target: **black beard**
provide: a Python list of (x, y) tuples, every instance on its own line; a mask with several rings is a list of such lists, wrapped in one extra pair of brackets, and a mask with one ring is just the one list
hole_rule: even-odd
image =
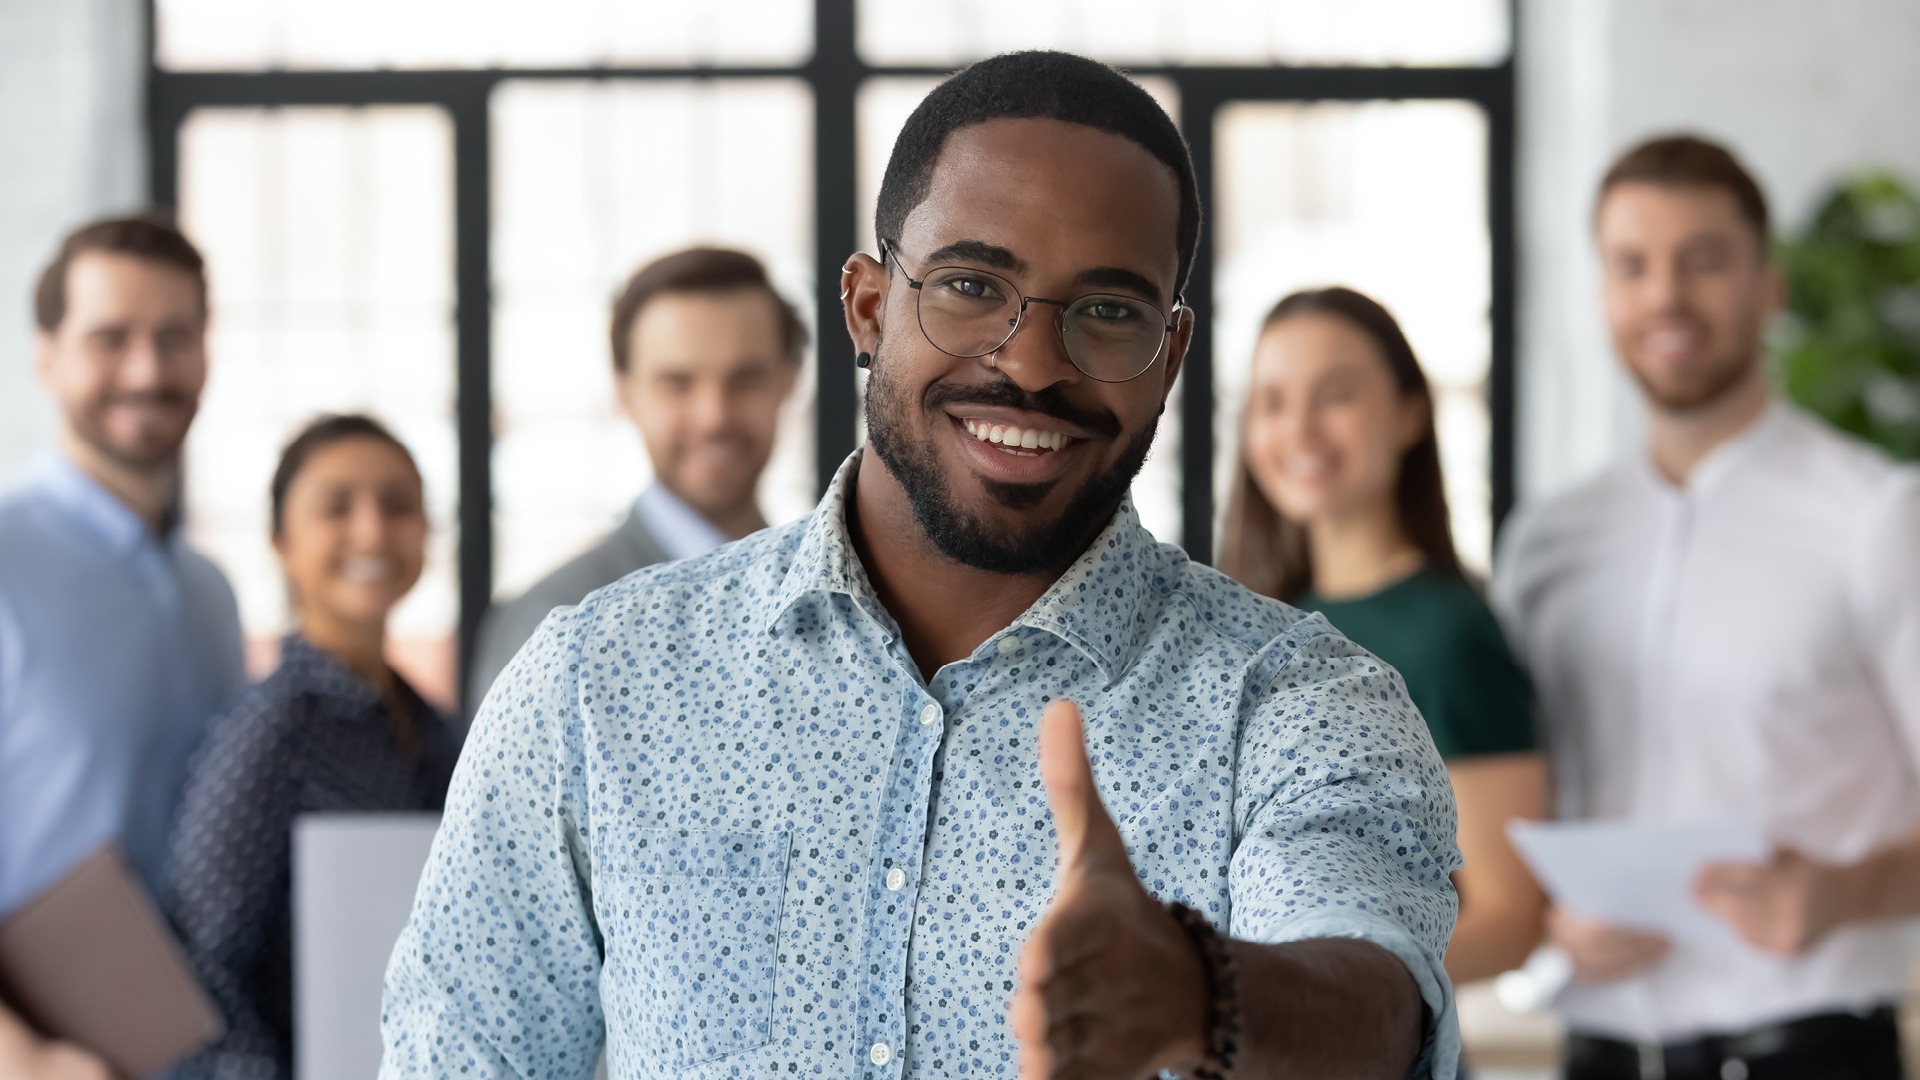
[[(1072, 562), (1113, 516), (1149, 453), (1158, 419), (1131, 439), (1111, 467), (1094, 477), (1072, 500), (1056, 520), (1015, 537), (972, 514), (954, 495), (931, 442), (916, 442), (905, 429), (911, 405), (891, 376), (893, 364), (876, 362), (868, 382), (865, 409), (868, 437), (878, 457), (906, 493), (918, 524), (940, 552), (961, 565), (997, 574), (1028, 575), (1059, 571)], [(919, 408), (961, 401), (977, 404), (1009, 405), (1068, 420), (1095, 431), (1118, 433), (1118, 421), (1109, 414), (1088, 415), (1049, 391), (1030, 395), (1003, 377), (1000, 383), (964, 388), (942, 383), (929, 387)], [(1008, 509), (1028, 510), (1048, 496), (1054, 483), (1014, 484), (983, 480), (988, 494)]]

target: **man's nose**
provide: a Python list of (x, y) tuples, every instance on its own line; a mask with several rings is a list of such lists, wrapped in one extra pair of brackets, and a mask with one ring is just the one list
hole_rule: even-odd
[(1058, 306), (1048, 301), (1028, 299), (1013, 334), (1000, 348), (983, 359), (1006, 375), (1024, 390), (1035, 392), (1054, 386), (1080, 381), (1081, 373), (1067, 353), (1060, 325)]
[(691, 396), (688, 419), (695, 430), (708, 434), (725, 429), (730, 426), (733, 409), (728, 393), (723, 386), (715, 385), (702, 388)]
[(129, 335), (115, 370), (116, 380), (122, 390), (147, 390), (166, 385), (168, 360), (156, 334), (135, 333)]

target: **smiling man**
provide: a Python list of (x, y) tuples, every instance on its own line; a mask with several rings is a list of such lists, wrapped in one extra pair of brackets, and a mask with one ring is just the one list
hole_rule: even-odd
[[(71, 233), (42, 274), (35, 297), (37, 376), (61, 412), (57, 446), (27, 483), (0, 496), (0, 921), (9, 916), (100, 846), (116, 842), (151, 893), (164, 895), (169, 834), (192, 754), (210, 722), (244, 686), (241, 627), (233, 594), (223, 574), (186, 542), (180, 519), (181, 452), (206, 382), (207, 283), (202, 257), (185, 235), (158, 219), (128, 218), (94, 222)], [(107, 1066), (75, 1048), (38, 1039), (0, 1003), (0, 1077), (104, 1078)]]
[(1572, 1080), (1891, 1079), (1902, 1075), (1896, 1005), (1908, 994), (1912, 916), (1920, 915), (1920, 512), (1920, 476), (1770, 395), (1764, 371), (1763, 332), (1784, 298), (1783, 274), (1771, 258), (1766, 203), (1757, 182), (1725, 148), (1688, 135), (1655, 139), (1624, 152), (1601, 181), (1593, 222), (1612, 343), (1647, 404), (1648, 442), (1597, 477), (1518, 516), (1503, 541), (1494, 594), (1532, 673), (1553, 748), (1562, 815), (1664, 822), (1738, 817), (1768, 831), (1777, 848), (1765, 863), (1703, 867), (1695, 898), (1730, 924), (1727, 940), (1675, 942), (1554, 908), (1548, 933), (1573, 961), (1576, 982), (1555, 1002), (1569, 1024), (1567, 1075)]
[(938, 87), (906, 122), (877, 201), (879, 256), (853, 255), (841, 281), (857, 364), (869, 365), (868, 444), (848, 459), (813, 516), (703, 557), (634, 575), (551, 617), (482, 707), (416, 907), (389, 969), (384, 1076), (587, 1077), (603, 1045), (612, 1076), (1057, 1077), (1450, 1075), (1459, 1048), (1440, 954), (1453, 923), (1453, 808), (1440, 762), (1396, 675), (1314, 618), (1256, 596), (1146, 534), (1127, 498), (1186, 350), (1194, 318), (1178, 298), (1193, 259), (1201, 212), (1185, 143), (1153, 99), (1109, 67), (1060, 53), (1019, 53), (978, 63)]

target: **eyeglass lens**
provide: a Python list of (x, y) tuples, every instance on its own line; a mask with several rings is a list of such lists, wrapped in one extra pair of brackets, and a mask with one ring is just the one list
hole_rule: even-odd
[[(969, 268), (946, 267), (930, 270), (919, 291), (919, 316), (924, 334), (933, 345), (950, 354), (968, 357), (986, 355), (1002, 347), (1017, 328), (1021, 315), (1021, 295), (1012, 284), (994, 274)], [(1144, 372), (1158, 356), (1166, 334), (1166, 317), (1152, 305), (1126, 295), (1089, 293), (1057, 312), (1067, 355), (1077, 367), (1091, 377), (1105, 381), (1126, 381)]]

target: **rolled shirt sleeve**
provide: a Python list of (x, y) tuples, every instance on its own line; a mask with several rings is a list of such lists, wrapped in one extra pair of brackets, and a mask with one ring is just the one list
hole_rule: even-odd
[(1370, 941), (1399, 957), (1417, 983), (1428, 1013), (1424, 1047), (1414, 1076), (1452, 1077), (1460, 1051), (1453, 993), (1442, 962), (1458, 909), (1450, 874), (1460, 866), (1453, 799), (1439, 756), (1397, 673), (1315, 617), (1301, 622), (1272, 649), (1271, 675), (1250, 684), (1268, 686), (1267, 697), (1248, 713), (1236, 779), (1235, 817), (1238, 840), (1230, 867), (1233, 936), (1267, 944), (1318, 938), (1351, 938)]
[(548, 617), (529, 646), (517, 655), (485, 700), (453, 780), (445, 814), (407, 924), (388, 966), (382, 1021), (385, 1050), (380, 1076), (389, 1080), (428, 1077), (592, 1077), (605, 1032), (598, 991), (603, 950), (591, 911), (579, 718), (579, 674), (583, 661), (572, 608)]

